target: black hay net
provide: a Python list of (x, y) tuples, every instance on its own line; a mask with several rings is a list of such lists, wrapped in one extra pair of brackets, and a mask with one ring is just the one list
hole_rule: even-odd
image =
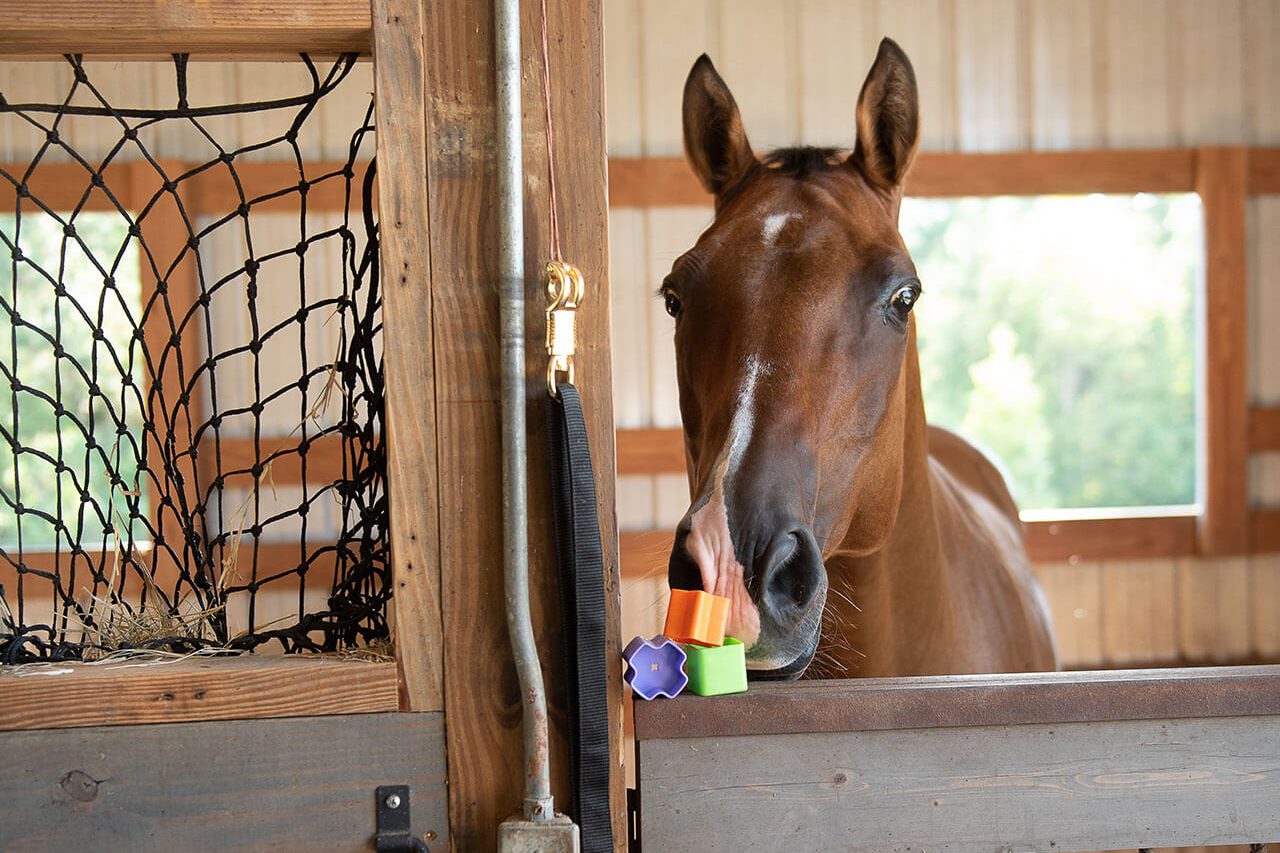
[[(0, 663), (95, 658), (122, 648), (184, 652), (213, 648), (341, 651), (386, 643), (390, 584), (383, 434), (381, 315), (373, 202), (373, 100), (354, 56), (240, 68), (174, 56), (170, 63), (89, 64), (74, 56), (0, 73), (0, 605)], [(283, 89), (277, 70), (294, 85), (273, 99), (226, 96)]]

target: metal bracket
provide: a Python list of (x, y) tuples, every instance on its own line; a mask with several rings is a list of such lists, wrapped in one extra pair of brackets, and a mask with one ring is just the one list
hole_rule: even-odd
[(376, 788), (376, 816), (374, 848), (379, 853), (429, 853), (429, 848), (424, 840), (413, 835), (411, 828), (410, 789), (409, 785), (386, 785)]

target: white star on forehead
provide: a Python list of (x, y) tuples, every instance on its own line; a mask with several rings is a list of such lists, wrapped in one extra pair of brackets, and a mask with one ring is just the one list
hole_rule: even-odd
[(766, 246), (771, 246), (786, 223), (793, 219), (800, 219), (800, 214), (793, 212), (784, 212), (769, 215), (764, 219), (761, 231), (762, 239)]

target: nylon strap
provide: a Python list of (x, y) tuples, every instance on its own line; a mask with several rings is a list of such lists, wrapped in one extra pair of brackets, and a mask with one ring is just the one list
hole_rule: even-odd
[(607, 699), (606, 612), (603, 555), (596, 505), (596, 495), (587, 431), (579, 395), (573, 384), (559, 384), (559, 398), (552, 397), (550, 409), (553, 468), (553, 506), (569, 675), (570, 768), (572, 795), (570, 814), (580, 827), (582, 853), (610, 853), (614, 850), (609, 798), (610, 787), (609, 718)]

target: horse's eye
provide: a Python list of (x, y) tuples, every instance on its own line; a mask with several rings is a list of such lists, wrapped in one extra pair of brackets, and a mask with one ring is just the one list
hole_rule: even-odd
[(679, 314), (681, 306), (679, 298), (672, 292), (668, 290), (662, 293), (664, 299), (665, 309), (670, 316), (674, 318)]
[(902, 315), (909, 313), (919, 297), (919, 291), (915, 285), (906, 285), (897, 290), (893, 296), (891, 302), (892, 306)]

